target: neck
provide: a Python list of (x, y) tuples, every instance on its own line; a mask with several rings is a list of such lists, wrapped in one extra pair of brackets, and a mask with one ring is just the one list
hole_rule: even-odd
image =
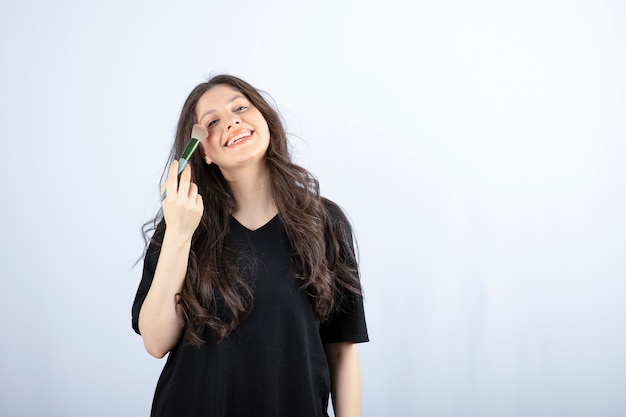
[(270, 188), (270, 184), (269, 171), (266, 164), (261, 164), (223, 173), (228, 183), (237, 204), (235, 209), (231, 214), (243, 225), (248, 228), (253, 230), (263, 225), (273, 218), (277, 214), (277, 209)]

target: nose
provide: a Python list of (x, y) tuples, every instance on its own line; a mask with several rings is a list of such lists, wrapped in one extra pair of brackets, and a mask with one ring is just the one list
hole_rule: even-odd
[(228, 125), (228, 129), (232, 128), (241, 123), (241, 121), (239, 117), (238, 116), (235, 116), (229, 121)]

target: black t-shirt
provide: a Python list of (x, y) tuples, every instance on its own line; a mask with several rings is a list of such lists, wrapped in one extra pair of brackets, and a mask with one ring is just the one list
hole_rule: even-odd
[[(327, 321), (321, 323), (315, 314), (312, 299), (301, 287), (302, 282), (290, 273), (290, 247), (283, 224), (278, 215), (261, 228), (251, 231), (231, 217), (229, 244), (237, 251), (254, 260), (252, 267), (253, 308), (249, 317), (219, 343), (212, 328), (207, 327), (202, 335), (204, 342), (200, 347), (191, 345), (184, 335), (170, 353), (157, 385), (152, 408), (152, 416), (159, 417), (185, 416), (264, 417), (280, 416), (317, 417), (327, 416), (330, 387), (329, 367), (323, 347), (324, 343), (348, 341), (355, 342), (368, 342), (362, 299), (353, 297)], [(138, 321), (139, 311), (151, 284), (159, 254), (158, 245), (151, 244), (146, 254), (142, 279), (133, 306), (133, 327), (138, 334)], [(347, 222), (342, 212), (340, 221)]]

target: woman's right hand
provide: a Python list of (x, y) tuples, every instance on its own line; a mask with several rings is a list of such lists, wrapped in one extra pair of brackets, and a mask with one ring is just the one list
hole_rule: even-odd
[(203, 211), (203, 202), (196, 185), (191, 182), (191, 169), (188, 165), (182, 172), (178, 181), (178, 162), (174, 161), (169, 170), (166, 181), (161, 188), (161, 193), (166, 190), (166, 196), (162, 203), (166, 228), (152, 283), (140, 311), (138, 324), (146, 349), (151, 355), (160, 358), (167, 354), (179, 341), (184, 327), (183, 313), (179, 304), (177, 295), (181, 293), (187, 269), (192, 237), (201, 219)]
[(182, 239), (190, 239), (198, 226), (202, 216), (204, 207), (202, 197), (198, 193), (198, 188), (196, 184), (191, 181), (191, 168), (188, 164), (182, 172), (178, 181), (177, 175), (179, 161), (174, 161), (171, 165), (165, 182), (161, 187), (161, 193), (166, 189), (167, 194), (165, 198), (162, 202), (163, 213), (166, 225), (167, 234), (175, 234)]

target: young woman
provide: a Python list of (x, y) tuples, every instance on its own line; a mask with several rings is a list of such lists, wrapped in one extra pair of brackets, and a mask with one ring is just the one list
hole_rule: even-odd
[[(326, 416), (330, 393), (336, 417), (360, 416), (360, 388), (357, 343), (368, 341), (358, 270), (349, 222), (337, 204), (320, 197), (317, 179), (290, 160), (286, 135), (278, 114), (254, 87), (235, 77), (221, 74), (198, 86), (188, 96), (180, 115), (169, 173), (161, 189), (167, 192), (145, 255), (142, 279), (132, 309), (133, 329), (142, 336), (147, 351), (158, 359), (170, 353), (157, 385), (152, 408), (152, 416), (258, 416), (315, 417)], [(196, 123), (206, 127), (208, 135), (177, 179), (177, 162)]]

